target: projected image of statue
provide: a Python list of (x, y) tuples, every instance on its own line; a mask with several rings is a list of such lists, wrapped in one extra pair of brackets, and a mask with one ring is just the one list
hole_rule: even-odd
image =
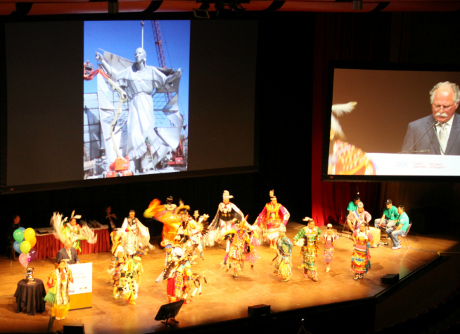
[[(172, 110), (167, 116), (175, 127), (164, 129), (155, 129), (155, 123), (154, 106), (151, 94), (155, 91), (169, 93), (178, 92), (179, 82), (181, 75), (181, 70), (159, 68), (146, 65), (147, 54), (143, 48), (137, 48), (134, 55), (135, 62), (132, 63), (108, 52), (104, 52), (104, 56), (96, 51), (96, 59), (101, 63), (102, 68), (111, 79), (119, 85), (128, 95), (127, 138), (125, 153), (129, 158), (129, 169), (136, 173), (145, 173), (156, 166), (172, 149), (176, 149), (179, 143), (179, 137), (183, 119), (178, 110)], [(167, 105), (172, 106), (177, 98), (177, 93)]]

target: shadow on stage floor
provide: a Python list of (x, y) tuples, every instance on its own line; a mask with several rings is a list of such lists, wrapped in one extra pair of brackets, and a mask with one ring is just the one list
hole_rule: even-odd
[[(440, 235), (413, 235), (408, 237), (409, 247), (393, 251), (389, 245), (371, 249), (371, 269), (362, 280), (353, 280), (354, 273), (349, 269), (353, 242), (344, 234), (336, 244), (334, 256), (330, 272), (326, 274), (321, 245), (318, 260), (318, 283), (304, 277), (299, 267), (301, 263), (300, 248), (294, 245), (293, 254), (293, 278), (288, 282), (282, 282), (273, 273), (272, 260), (276, 252), (265, 245), (258, 248), (260, 258), (252, 270), (248, 264), (236, 280), (230, 272), (220, 269), (225, 250), (223, 245), (205, 249), (204, 260), (198, 259), (192, 267), (193, 272), (204, 274), (208, 283), (203, 285), (202, 295), (195, 296), (191, 303), (183, 305), (177, 317), (179, 322), (175, 328), (168, 328), (162, 323), (154, 320), (160, 306), (167, 303), (166, 281), (158, 284), (154, 281), (164, 266), (164, 251), (157, 248), (143, 258), (144, 273), (136, 305), (129, 305), (122, 299), (116, 300), (111, 297), (112, 288), (107, 272), (111, 253), (98, 253), (79, 256), (81, 261), (93, 262), (92, 308), (70, 311), (65, 320), (55, 321), (51, 331), (61, 331), (66, 324), (84, 324), (85, 333), (149, 333), (163, 330), (188, 332), (212, 333), (218, 328), (220, 333), (255, 331), (294, 333), (302, 332), (302, 324), (306, 331), (314, 333), (351, 328), (358, 332), (370, 332), (390, 326), (416, 314), (440, 300), (456, 287), (460, 281), (459, 256), (439, 256), (437, 252), (460, 252), (459, 238)], [(1, 257), (0, 262), (0, 332), (47, 333), (51, 305), (47, 304), (45, 313), (29, 316), (24, 313), (15, 313), (16, 307), (14, 295), (18, 281), (23, 278), (24, 270), (20, 264)], [(54, 259), (35, 260), (31, 264), (35, 269), (35, 276), (45, 281), (53, 267)], [(269, 305), (272, 313), (259, 317), (248, 317), (248, 306)], [(399, 274), (400, 280), (398, 284), (391, 286), (381, 283), (380, 279), (387, 274)], [(303, 225), (292, 222), (288, 224), (287, 235), (291, 240)], [(359, 330), (355, 330), (358, 322)]]

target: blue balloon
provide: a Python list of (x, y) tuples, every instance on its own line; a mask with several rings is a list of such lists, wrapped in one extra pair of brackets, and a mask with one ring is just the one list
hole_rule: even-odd
[(25, 231), (25, 229), (26, 228), (22, 227), (17, 228), (23, 231)]
[(13, 245), (14, 250), (18, 253), (21, 254), (20, 246), (21, 242), (15, 241)]

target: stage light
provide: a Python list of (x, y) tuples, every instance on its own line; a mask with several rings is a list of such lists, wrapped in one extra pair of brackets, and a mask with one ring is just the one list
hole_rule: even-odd
[(219, 15), (219, 11), (220, 12), (224, 10), (224, 3), (222, 2), (216, 2), (214, 6), (217, 13), (216, 14), (217, 17)]
[[(194, 17), (197, 18), (203, 18), (208, 19), (210, 18), (208, 10), (210, 8), (209, 1), (203, 1), (199, 9), (193, 9)], [(196, 2), (199, 3), (199, 1)]]
[(119, 12), (119, 5), (118, 0), (109, 0), (108, 3), (108, 13), (111, 14), (118, 14)]
[(238, 1), (234, 1), (236, 2), (230, 3), (228, 4), (229, 8), (233, 10), (234, 12), (238, 14), (243, 12), (246, 10), (242, 6)]
[(363, 4), (363, 0), (353, 0), (353, 10), (362, 10)]
[[(216, 1), (215, 4), (215, 8), (217, 12), (216, 15), (217, 16), (221, 13), (227, 13), (225, 14), (233, 13), (235, 13), (231, 15), (241, 16), (240, 15), (245, 12), (246, 8), (242, 7), (241, 3), (249, 3), (249, 0), (225, 0), (221, 1)], [(213, 0), (209, 0), (210, 4), (215, 2)]]

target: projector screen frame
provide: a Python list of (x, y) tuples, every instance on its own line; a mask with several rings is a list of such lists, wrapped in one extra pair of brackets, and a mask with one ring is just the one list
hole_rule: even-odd
[[(362, 62), (332, 61), (328, 63), (326, 100), (323, 123), (323, 135), (321, 175), (321, 181), (328, 182), (341, 182), (345, 181), (352, 182), (460, 182), (460, 175), (437, 176), (433, 175), (336, 175), (328, 173), (330, 148), (331, 108), (334, 102), (334, 76), (336, 70), (366, 70), (403, 72), (403, 71), (424, 73), (429, 72), (451, 72), (460, 75), (460, 65), (456, 64), (409, 64)], [(430, 83), (430, 88), (423, 92), (426, 103), (425, 114), (420, 115), (420, 118), (429, 115), (431, 111), (429, 103), (429, 91), (437, 82)], [(456, 110), (456, 117), (460, 117), (460, 109)], [(350, 97), (350, 101), (340, 101), (340, 103), (346, 103), (354, 100)], [(404, 135), (408, 123), (404, 123)], [(451, 80), (458, 85), (460, 85), (460, 80), (455, 81)], [(344, 115), (342, 118), (348, 116)], [(449, 81), (449, 79), (444, 80)]]
[[(54, 189), (58, 189), (122, 184), (126, 183), (149, 182), (172, 179), (179, 179), (229, 174), (252, 173), (259, 171), (258, 160), (259, 143), (256, 118), (257, 106), (256, 92), (254, 88), (253, 95), (253, 112), (254, 117), (253, 124), (252, 159), (253, 165), (241, 165), (234, 167), (215, 168), (203, 170), (192, 170), (169, 174), (154, 174), (129, 177), (114, 178), (110, 180), (104, 179), (82, 180), (72, 180), (60, 182), (50, 182), (31, 184), (20, 184), (16, 185), (7, 183), (7, 163), (6, 159), (7, 151), (7, 140), (6, 136), (7, 124), (7, 103), (6, 99), (2, 99), (1, 107), (4, 112), (2, 112), (2, 132), (2, 149), (3, 155), (1, 172), (2, 182), (0, 190), (2, 194), (12, 194), (20, 192), (39, 191)], [(191, 17), (182, 13), (177, 14), (165, 13), (155, 14), (155, 15), (143, 13), (142, 15), (136, 14), (119, 14), (116, 18), (112, 15), (99, 14), (93, 15), (65, 15), (65, 21), (76, 21), (80, 22), (89, 21), (137, 20), (188, 20), (192, 25), (198, 22)], [(63, 16), (41, 16), (39, 17), (16, 18), (9, 17), (3, 20), (3, 28), (5, 32), (5, 23), (32, 23), (64, 21)], [(251, 20), (255, 26), (255, 33), (257, 37), (258, 24), (257, 20)], [(6, 68), (6, 55), (2, 59), (3, 68)], [(257, 56), (257, 50), (254, 55), (254, 72)], [(256, 79), (254, 76), (253, 80), (255, 88)], [(1, 46), (6, 49), (5, 43)], [(5, 70), (3, 77), (6, 78)], [(202, 21), (197, 24), (203, 24)]]

